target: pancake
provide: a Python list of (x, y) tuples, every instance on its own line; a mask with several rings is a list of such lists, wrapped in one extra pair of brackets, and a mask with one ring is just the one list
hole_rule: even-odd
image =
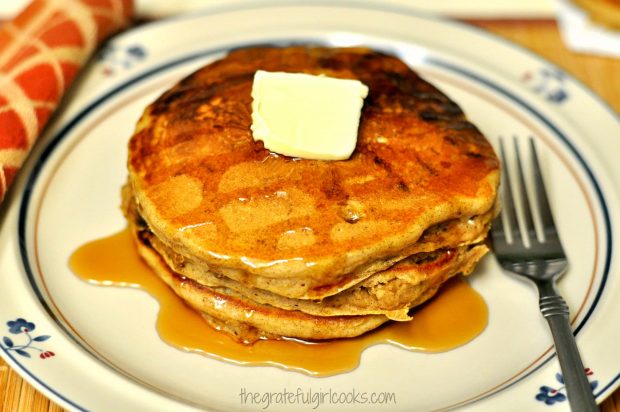
[[(206, 266), (201, 262), (177, 252), (156, 236), (151, 239), (156, 248), (176, 271), (192, 278), (204, 278), (209, 275), (213, 276), (230, 278), (242, 283), (246, 286), (272, 292), (279, 295), (291, 298), (312, 299), (324, 299), (352, 286), (369, 277), (375, 273), (389, 267), (402, 260), (402, 255), (410, 258), (415, 255), (432, 253), (439, 249), (449, 249), (462, 248), (468, 245), (480, 243), (487, 235), (491, 220), (495, 214), (495, 209), (481, 216), (453, 219), (427, 229), (416, 243), (406, 250), (397, 255), (371, 263), (364, 272), (339, 278), (337, 282), (314, 287), (306, 279), (288, 278), (271, 278), (259, 275), (253, 276), (248, 276), (238, 271)], [(138, 226), (149, 227), (139, 214), (130, 186), (126, 185), (124, 195), (126, 204), (125, 213), (128, 219), (136, 222)]]
[(144, 224), (136, 213), (135, 206), (130, 199), (127, 203), (127, 215), (137, 236), (153, 248), (155, 252), (161, 256), (171, 270), (187, 279), (191, 279), (202, 285), (217, 289), (224, 288), (235, 292), (250, 300), (288, 310), (297, 310), (317, 316), (346, 316), (364, 314), (383, 314), (393, 320), (409, 320), (408, 311), (413, 307), (421, 303), (428, 290), (436, 288), (451, 277), (459, 274), (468, 275), (473, 269), (476, 263), (489, 250), (483, 242), (475, 244), (414, 254), (383, 271), (375, 273), (368, 278), (337, 293), (322, 299), (311, 300), (294, 299), (241, 283), (232, 279), (189, 264), (183, 258), (167, 247)]
[[(294, 48), (254, 48), (238, 50), (190, 75), (147, 107), (129, 144), (129, 181), (140, 214), (158, 239), (180, 256), (198, 266), (249, 285), (255, 285), (291, 298), (314, 299), (339, 291), (421, 250), (417, 243), (427, 230), (460, 219), (464, 222), (493, 214), (498, 180), (498, 162), (492, 148), (476, 127), (469, 123), (458, 106), (395, 57), (364, 49)], [(250, 128), (251, 85), (254, 72), (258, 70), (300, 72), (361, 80), (370, 90), (362, 112), (357, 146), (351, 158), (345, 161), (322, 161), (291, 158), (271, 153), (252, 139)], [(479, 241), (484, 235), (482, 230), (465, 243)]]
[(162, 280), (180, 297), (189, 305), (200, 312), (207, 321), (218, 329), (222, 329), (240, 341), (248, 343), (264, 337), (277, 338), (281, 336), (293, 337), (310, 340), (320, 340), (358, 336), (388, 321), (387, 317), (379, 315), (343, 316), (313, 316), (300, 311), (282, 309), (252, 301), (227, 288), (211, 288), (180, 275), (171, 270), (162, 257), (153, 250), (146, 240), (137, 236), (137, 231), (132, 231), (136, 237), (137, 252)]
[(612, 30), (620, 31), (620, 0), (572, 0), (575, 4), (585, 10), (591, 20)]

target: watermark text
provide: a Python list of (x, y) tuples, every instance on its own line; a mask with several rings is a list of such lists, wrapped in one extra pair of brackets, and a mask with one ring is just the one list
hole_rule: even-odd
[(241, 388), (238, 396), (242, 405), (254, 405), (266, 410), (273, 405), (285, 405), (306, 406), (316, 410), (323, 405), (396, 405), (396, 394), (393, 392), (375, 392), (359, 391), (354, 388), (348, 391), (323, 390), (303, 389), (298, 387), (294, 390), (289, 390), (285, 388), (280, 391), (270, 392), (266, 392), (252, 391), (245, 388)]

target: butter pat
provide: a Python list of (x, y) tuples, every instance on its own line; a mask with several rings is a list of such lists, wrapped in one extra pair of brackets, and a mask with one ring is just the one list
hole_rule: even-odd
[(252, 91), (252, 132), (255, 141), (261, 140), (268, 150), (287, 156), (323, 160), (342, 160), (350, 157), (356, 146), (359, 123), (363, 101), (368, 93), (368, 87), (357, 80), (341, 79), (298, 73), (256, 71)]

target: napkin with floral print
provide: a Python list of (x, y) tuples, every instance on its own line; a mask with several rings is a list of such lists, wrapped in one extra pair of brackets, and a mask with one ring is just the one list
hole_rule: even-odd
[(33, 0), (18, 16), (0, 26), (0, 203), (4, 197), (8, 188), (43, 128), (77, 73), (100, 42), (105, 38), (128, 24), (133, 12), (133, 0)]

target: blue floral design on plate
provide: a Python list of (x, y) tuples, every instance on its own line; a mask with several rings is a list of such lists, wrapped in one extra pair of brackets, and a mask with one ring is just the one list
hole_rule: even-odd
[(549, 101), (556, 104), (560, 104), (569, 99), (570, 96), (567, 90), (566, 79), (566, 74), (559, 69), (551, 68), (541, 68), (534, 71), (528, 71), (522, 75), (521, 80), (530, 87), (533, 92), (540, 95)]
[[(547, 405), (553, 405), (557, 402), (563, 402), (567, 400), (567, 397), (565, 392), (564, 379), (562, 373), (556, 373), (555, 377), (558, 382), (562, 386), (556, 387), (558, 388), (544, 385), (539, 388), (539, 393), (534, 397), (538, 401), (543, 402)], [(593, 392), (598, 385), (598, 380), (591, 380), (590, 384), (591, 389)], [(589, 367), (584, 370), (588, 377), (592, 376), (594, 373)]]
[(34, 345), (35, 342), (42, 342), (46, 341), (51, 337), (48, 335), (44, 335), (34, 336), (31, 334), (36, 328), (35, 324), (22, 318), (6, 322), (10, 334), (17, 335), (23, 335), (24, 337), (19, 339), (26, 342), (19, 344), (15, 341), (16, 337), (3, 336), (0, 346), (8, 352), (14, 352), (21, 356), (29, 358), (31, 357), (31, 351), (38, 351), (40, 359), (47, 359), (56, 356), (54, 352), (40, 348)]
[(536, 400), (543, 402), (548, 405), (552, 405), (557, 402), (564, 402), (567, 398), (565, 394), (561, 392), (562, 387), (560, 390), (552, 388), (548, 386), (541, 386), (539, 389), (539, 393), (535, 396)]
[(18, 333), (33, 331), (35, 328), (35, 324), (27, 321), (23, 318), (19, 318), (14, 321), (7, 321), (7, 325), (9, 328), (9, 332), (13, 334), (20, 334)]
[(111, 44), (101, 50), (97, 58), (103, 63), (103, 73), (107, 76), (113, 76), (119, 69), (129, 69), (146, 58), (148, 54), (145, 48), (141, 45), (137, 44), (121, 47)]

